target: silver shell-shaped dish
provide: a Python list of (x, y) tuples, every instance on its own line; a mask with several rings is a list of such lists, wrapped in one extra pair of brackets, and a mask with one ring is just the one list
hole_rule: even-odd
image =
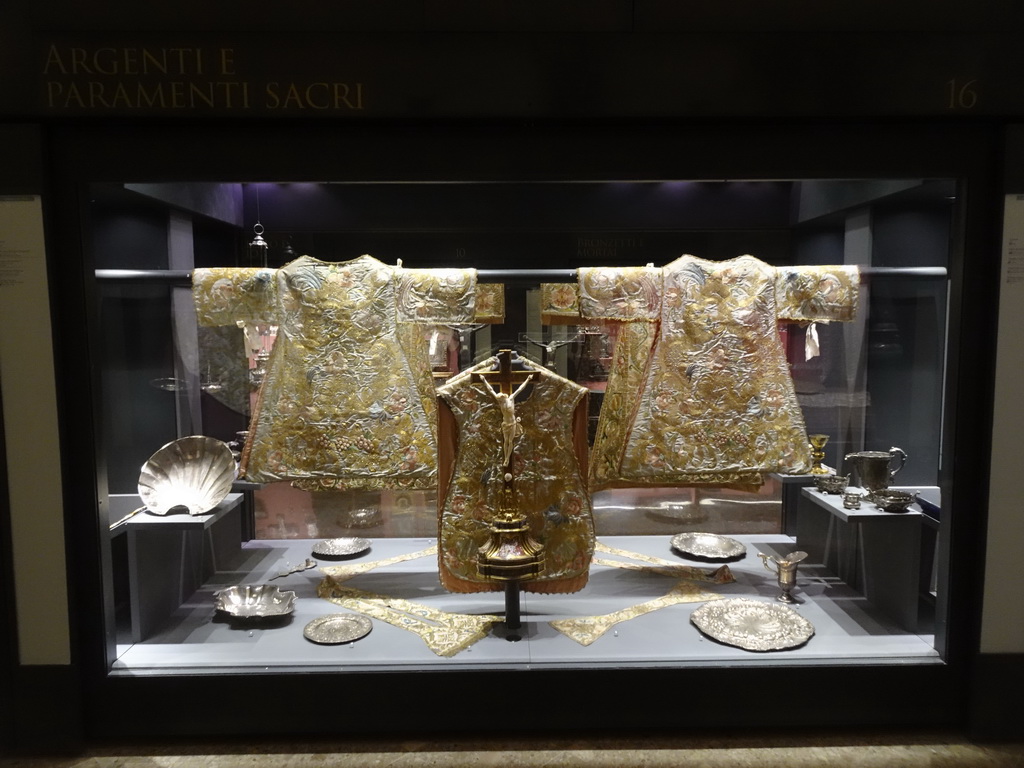
[(368, 617), (352, 614), (332, 614), (319, 617), (309, 622), (303, 630), (304, 637), (312, 642), (320, 644), (340, 644), (353, 642), (367, 635), (372, 630), (372, 622)]
[(326, 558), (339, 557), (347, 557), (356, 555), (366, 551), (372, 546), (370, 540), (363, 538), (345, 537), (322, 540), (313, 546), (312, 550), (313, 556)]
[(815, 630), (810, 622), (791, 608), (776, 602), (766, 602), (742, 598), (711, 601), (695, 610), (691, 616), (691, 621), (701, 631), (717, 641), (751, 651), (769, 651), (789, 649), (803, 645), (813, 636)]
[(201, 515), (216, 507), (229, 493), (236, 474), (236, 464), (229, 447), (219, 440), (203, 436), (192, 436), (178, 439), (160, 448), (142, 467), (138, 482), (138, 492), (148, 512), (163, 516), (178, 508), (192, 515)]
[(266, 584), (259, 585), (238, 585), (221, 590), (214, 595), (215, 608), (237, 618), (259, 618), (284, 616), (293, 612), (296, 595), (295, 591), (282, 591), (277, 586)]
[(673, 537), (671, 541), (672, 547), (682, 553), (693, 556), (710, 559), (728, 559), (743, 556), (746, 552), (746, 546), (736, 539), (712, 533), (696, 532), (684, 532)]

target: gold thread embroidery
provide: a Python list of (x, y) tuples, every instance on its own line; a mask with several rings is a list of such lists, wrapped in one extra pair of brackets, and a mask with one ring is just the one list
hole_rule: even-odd
[(705, 591), (695, 584), (686, 580), (681, 580), (664, 596), (604, 615), (551, 621), (551, 626), (571, 639), (584, 646), (590, 645), (617, 624), (669, 606), (684, 603), (709, 601), (720, 599), (724, 596)]
[(436, 483), (435, 395), (422, 330), (425, 325), (467, 322), (474, 320), (476, 272), (469, 269), (416, 270), (389, 266), (369, 256), (333, 263), (302, 256), (279, 269), (196, 269), (193, 275), (193, 292), (200, 325), (234, 324), (238, 321), (267, 322), (279, 327), (250, 427), (241, 467), (242, 476), (258, 482), (294, 481), (304, 488), (366, 489), (435, 487)]
[(582, 317), (625, 322), (618, 341), (598, 425), (591, 466), (593, 489), (615, 485), (759, 485), (761, 472), (806, 472), (810, 460), (804, 424), (775, 324), (779, 318), (822, 321), (851, 319), (856, 311), (859, 275), (855, 267), (841, 266), (774, 268), (748, 255), (717, 263), (684, 255), (663, 268), (589, 268), (579, 270), (579, 302)]
[(343, 586), (329, 577), (324, 579), (318, 587), (318, 596), (343, 607), (381, 620), (393, 626), (417, 634), (436, 656), (451, 657), (464, 650), (485, 636), (492, 625), (502, 620), (500, 616), (459, 614), (443, 611), (418, 603)]
[(481, 578), (478, 568), (479, 548), (489, 542), (491, 523), (500, 508), (503, 485), (499, 474), (511, 462), (517, 509), (527, 516), (531, 536), (544, 545), (545, 561), (540, 577), (522, 583), (525, 591), (573, 592), (584, 586), (592, 552), (594, 536), (591, 503), (573, 441), (574, 413), (588, 390), (525, 359), (522, 366), (530, 376), (528, 395), (525, 389), (516, 400), (506, 399), (507, 410), (495, 406), (499, 401), (486, 382), (474, 382), (475, 374), (490, 371), (498, 359), (492, 357), (458, 374), (437, 390), (448, 405), (458, 428), (458, 445), (450, 481), (439, 507), (439, 563), (443, 584), (453, 592), (496, 591), (502, 584)]
[(436, 544), (425, 549), (410, 553), (403, 554), (380, 560), (349, 564), (324, 567), (320, 570), (338, 582), (343, 582), (356, 576), (376, 569), (403, 562), (424, 557), (436, 555), (437, 551)]
[(595, 551), (597, 551), (647, 563), (656, 567), (641, 566), (603, 558), (595, 558), (594, 562), (603, 565), (635, 570), (641, 570), (681, 578), (722, 584), (735, 582), (729, 565), (723, 565), (716, 569), (703, 569), (656, 557), (609, 546), (599, 541), (595, 544)]

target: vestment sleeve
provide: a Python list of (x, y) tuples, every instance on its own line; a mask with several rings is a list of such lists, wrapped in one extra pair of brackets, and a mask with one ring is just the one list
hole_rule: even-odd
[(579, 302), (579, 289), (577, 283), (541, 283), (540, 288), (540, 311), (543, 325), (579, 325), (583, 323), (580, 315)]
[(447, 324), (471, 323), (475, 321), (477, 275), (475, 269), (413, 269), (399, 268), (397, 274), (398, 285), (397, 296), (398, 322), (442, 325)]
[(474, 321), (478, 323), (489, 323), (500, 324), (504, 322), (505, 312), (505, 285), (498, 283), (478, 283), (476, 287), (475, 306), (475, 314)]
[(277, 324), (277, 311), (275, 270), (264, 268), (207, 268), (194, 270), (192, 284), (193, 296), (200, 326), (234, 325), (238, 322)]
[(851, 321), (856, 314), (859, 290), (859, 269), (855, 266), (801, 266), (776, 268), (776, 291), (777, 315), (779, 319), (815, 321)]
[(660, 312), (662, 280), (662, 269), (652, 267), (625, 267), (619, 268), (598, 267), (594, 268), (579, 268), (578, 273), (580, 315), (585, 318), (598, 320), (602, 319), (625, 321), (653, 321), (658, 319)]

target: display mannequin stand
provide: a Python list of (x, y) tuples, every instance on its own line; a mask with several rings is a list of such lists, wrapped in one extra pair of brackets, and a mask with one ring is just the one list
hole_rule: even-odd
[(501, 513), (491, 526), (491, 536), (487, 543), (479, 549), (479, 570), (482, 577), (505, 583), (505, 627), (507, 631), (506, 639), (513, 642), (521, 639), (518, 631), (521, 627), (520, 592), (520, 582), (538, 577), (542, 571), (544, 561), (543, 546), (531, 537), (525, 516), (517, 513), (512, 505), (512, 473), (505, 473)]
[(483, 381), (492, 392), (502, 409), (503, 453), (502, 489), (499, 515), (491, 525), (490, 539), (479, 549), (479, 573), (485, 579), (505, 582), (505, 617), (506, 639), (513, 642), (522, 639), (518, 632), (521, 627), (520, 582), (538, 577), (543, 569), (543, 546), (531, 537), (526, 516), (518, 512), (515, 506), (514, 481), (511, 458), (515, 437), (522, 432), (515, 414), (515, 396), (524, 389), (533, 376), (528, 370), (514, 370), (511, 350), (500, 350), (498, 369), (473, 374), (474, 379)]

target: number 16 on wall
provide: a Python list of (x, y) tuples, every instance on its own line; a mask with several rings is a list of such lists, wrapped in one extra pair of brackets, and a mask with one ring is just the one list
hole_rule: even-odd
[(971, 110), (977, 105), (978, 95), (976, 87), (977, 79), (953, 78), (945, 82), (946, 90), (946, 108), (950, 110)]

